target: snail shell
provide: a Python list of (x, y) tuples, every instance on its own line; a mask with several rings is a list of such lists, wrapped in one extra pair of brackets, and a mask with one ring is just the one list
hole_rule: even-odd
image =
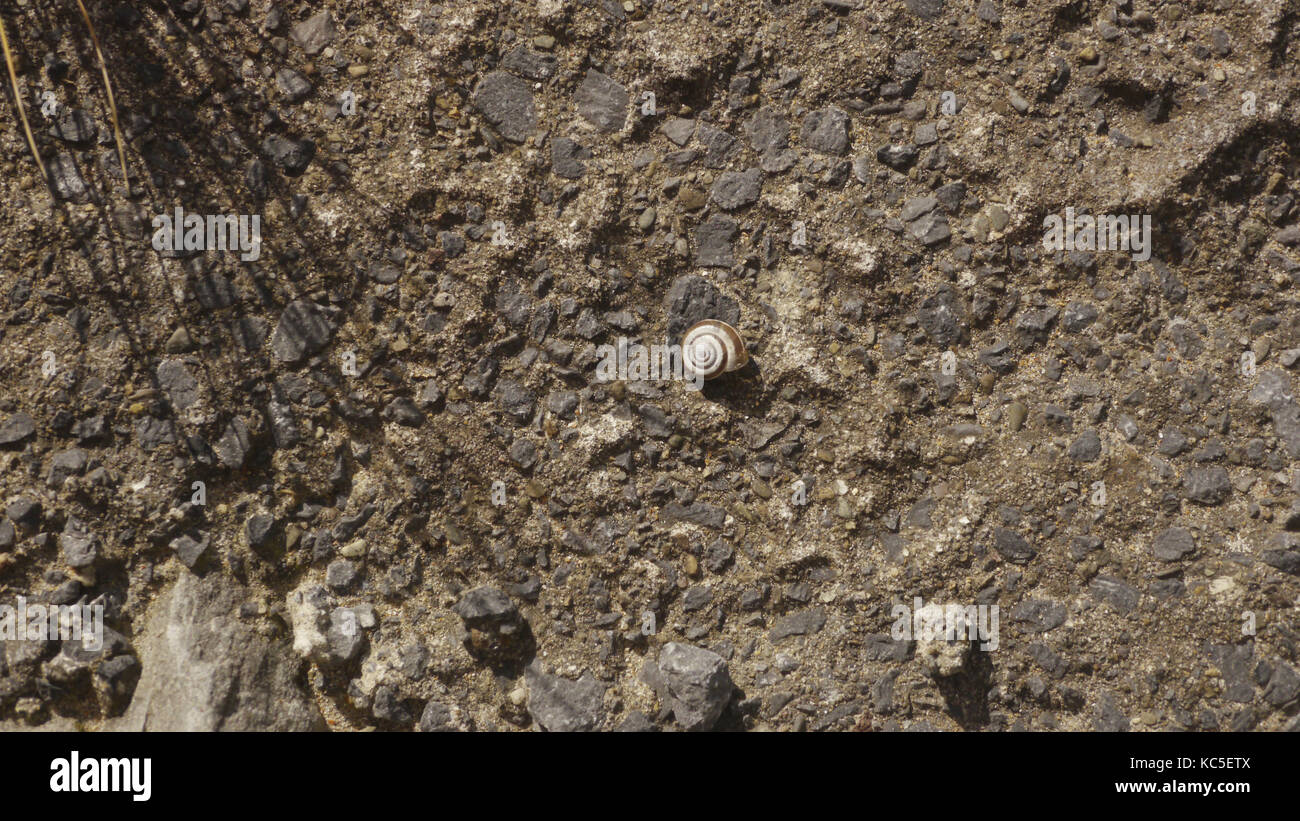
[(736, 329), (721, 320), (709, 319), (697, 323), (687, 330), (682, 342), (683, 367), (690, 372), (698, 373), (705, 379), (712, 379), (724, 373), (737, 370), (745, 366), (749, 359), (743, 340)]

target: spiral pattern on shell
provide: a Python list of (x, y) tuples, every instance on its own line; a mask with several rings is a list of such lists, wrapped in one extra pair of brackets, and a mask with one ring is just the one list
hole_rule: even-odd
[(710, 334), (698, 334), (687, 349), (687, 354), (691, 368), (704, 374), (710, 376), (721, 371), (725, 363), (726, 354), (720, 339)]
[(682, 344), (683, 359), (685, 367), (707, 379), (715, 378), (723, 373), (739, 369), (748, 362), (748, 356), (739, 333), (730, 325), (720, 320), (704, 320), (691, 327), (685, 334)]

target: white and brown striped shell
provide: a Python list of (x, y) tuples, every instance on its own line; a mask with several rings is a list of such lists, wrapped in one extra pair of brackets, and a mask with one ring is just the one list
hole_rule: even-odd
[(724, 373), (737, 370), (745, 366), (749, 358), (742, 338), (736, 329), (721, 320), (709, 319), (697, 323), (687, 330), (682, 341), (682, 354), (685, 371), (699, 374), (705, 379), (712, 379)]

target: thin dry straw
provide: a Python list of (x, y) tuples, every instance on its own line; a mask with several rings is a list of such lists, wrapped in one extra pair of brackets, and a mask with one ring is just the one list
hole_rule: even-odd
[(16, 70), (7, 38), (7, 33), (2, 19), (0, 19), (0, 42), (13, 91), (15, 103), (25, 134), (29, 147), (44, 180), (49, 183), (43, 162), (38, 152), (22, 100), (22, 96), (19, 88)]
[(106, 64), (102, 54), (95, 29), (82, 0), (77, 0), (77, 4), (88, 28), (101, 70), (107, 94), (115, 139), (122, 171), (124, 184), (129, 196), (130, 188), (129, 179), (115, 101), (112, 87)]

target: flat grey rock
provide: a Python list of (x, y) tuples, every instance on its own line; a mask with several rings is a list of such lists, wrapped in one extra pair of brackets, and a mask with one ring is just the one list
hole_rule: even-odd
[(551, 732), (585, 732), (597, 729), (603, 716), (603, 698), (606, 686), (585, 673), (578, 681), (542, 672), (535, 661), (525, 671), (525, 680), (528, 690), (528, 710), (533, 719), (544, 729)]
[(531, 88), (525, 80), (503, 71), (494, 71), (486, 75), (479, 81), (472, 94), (473, 103), (488, 122), (506, 139), (512, 142), (521, 143), (537, 129), (536, 111)]
[(760, 168), (752, 168), (742, 172), (727, 171), (720, 174), (711, 189), (710, 198), (720, 207), (729, 212), (752, 204), (757, 201), (761, 193), (763, 174)]
[(332, 329), (322, 310), (311, 301), (300, 299), (289, 304), (282, 313), (272, 338), (272, 353), (277, 360), (288, 363), (295, 363), (321, 350), (328, 342), (332, 334)]
[(686, 731), (711, 730), (730, 701), (734, 687), (725, 661), (717, 653), (692, 645), (671, 642), (663, 646), (656, 663), (647, 663), (642, 675), (671, 709), (677, 723)]
[(322, 11), (309, 18), (293, 25), (290, 29), (290, 39), (308, 55), (317, 55), (328, 45), (332, 42), (336, 35), (336, 31), (330, 11)]
[(110, 721), (105, 728), (114, 731), (208, 732), (219, 731), (316, 731), (327, 729), (317, 706), (300, 685), (301, 663), (291, 652), (287, 638), (270, 638), (238, 618), (240, 606), (252, 596), (249, 591), (214, 573), (202, 578), (185, 573), (152, 604), (141, 633), (134, 640), (143, 671), (128, 708), (121, 718)]
[(621, 130), (625, 122), (629, 96), (625, 88), (611, 77), (594, 70), (588, 70), (575, 95), (575, 103), (579, 114), (598, 129), (607, 132), (613, 132)]

